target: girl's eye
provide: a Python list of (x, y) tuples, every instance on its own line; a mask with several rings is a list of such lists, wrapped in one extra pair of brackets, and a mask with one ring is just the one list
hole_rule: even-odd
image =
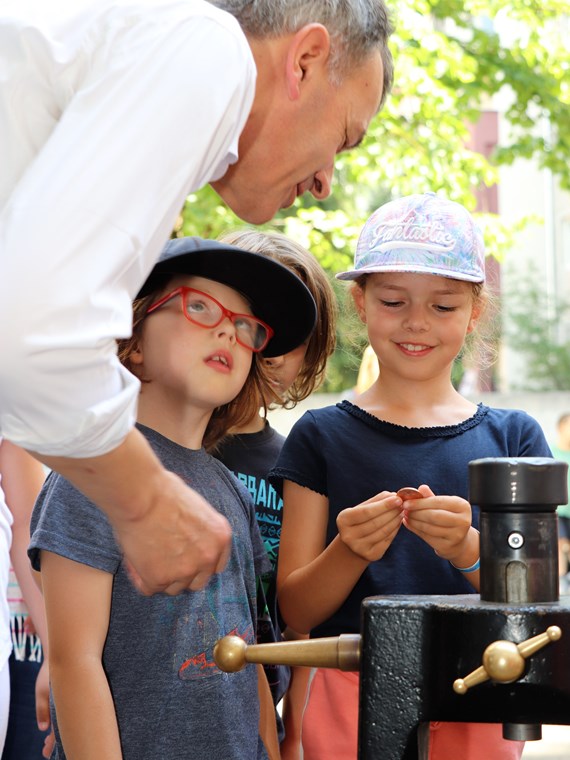
[(435, 305), (435, 309), (440, 312), (445, 313), (449, 313), (453, 312), (457, 310), (457, 307), (453, 306), (452, 306)]
[(386, 307), (393, 308), (400, 306), (404, 302), (400, 301), (388, 301), (381, 299), (380, 298), (380, 303), (384, 306)]

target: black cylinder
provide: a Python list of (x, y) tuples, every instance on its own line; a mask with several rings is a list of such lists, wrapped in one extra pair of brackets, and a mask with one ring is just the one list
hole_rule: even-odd
[(469, 465), (469, 501), (480, 508), (481, 555), (480, 594), (483, 601), (513, 604), (555, 602), (559, 600), (558, 573), (558, 530), (556, 506), (567, 503), (568, 484), (567, 479), (568, 464), (548, 458), (487, 458), (472, 461)]

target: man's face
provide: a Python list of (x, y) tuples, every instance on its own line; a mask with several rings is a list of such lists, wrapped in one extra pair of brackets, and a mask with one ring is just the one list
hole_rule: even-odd
[(325, 66), (314, 70), (301, 85), (299, 98), (286, 97), (285, 87), (276, 88), (271, 100), (263, 110), (255, 104), (239, 143), (239, 161), (229, 168), (224, 177), (212, 184), (215, 190), (242, 220), (257, 224), (269, 221), (279, 209), (289, 207), (298, 196), (309, 190), (317, 200), (326, 198), (330, 193), (336, 155), (359, 144), (379, 106), (382, 93), (382, 64), (380, 54), (375, 52), (360, 67), (344, 77), (340, 85), (331, 85)]

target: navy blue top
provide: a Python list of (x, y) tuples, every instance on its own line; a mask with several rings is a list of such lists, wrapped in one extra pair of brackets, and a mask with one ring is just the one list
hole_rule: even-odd
[[(483, 457), (550, 457), (551, 453), (539, 424), (524, 411), (490, 408), (480, 404), (472, 417), (456, 425), (421, 428), (409, 428), (382, 421), (346, 400), (336, 405), (307, 412), (295, 425), (287, 438), (270, 479), (282, 491), (282, 479), (297, 483), (327, 497), (329, 501), (327, 546), (337, 534), (336, 517), (343, 509), (358, 505), (383, 490), (394, 491), (406, 486), (429, 485), (436, 495), (456, 495), (468, 499), (468, 462)], [(360, 604), (365, 597), (376, 595), (428, 595), (474, 593), (473, 586), (447, 561), (438, 557), (429, 545), (402, 526), (383, 558), (369, 564), (346, 601), (330, 619), (313, 629), (310, 636), (317, 637), (359, 632)], [(479, 525), (479, 509), (472, 504), (474, 527)]]
[[(232, 435), (225, 438), (214, 453), (215, 457), (228, 467), (249, 492), (255, 507), (255, 514), (266, 551), (272, 568), (260, 577), (257, 592), (257, 643), (270, 643), (282, 640), (281, 630), (285, 628), (277, 606), (276, 591), (276, 570), (281, 530), (283, 498), (268, 481), (268, 473), (276, 463), (285, 438), (267, 423), (262, 431)], [(290, 680), (290, 669), (284, 665), (264, 664), (264, 668), (275, 704), (279, 703), (286, 693)], [(284, 737), (284, 729), (280, 714), (276, 713), (279, 739)]]

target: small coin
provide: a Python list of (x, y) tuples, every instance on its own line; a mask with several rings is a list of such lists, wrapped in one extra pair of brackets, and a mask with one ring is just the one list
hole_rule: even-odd
[(423, 498), (422, 493), (418, 489), (411, 487), (405, 487), (398, 490), (397, 494), (403, 501), (416, 499)]

